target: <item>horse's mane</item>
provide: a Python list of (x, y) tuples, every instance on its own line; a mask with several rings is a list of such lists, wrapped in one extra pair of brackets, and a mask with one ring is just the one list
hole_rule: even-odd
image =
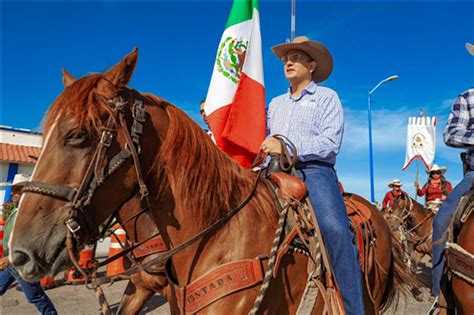
[(412, 200), (414, 207), (412, 207), (416, 210), (417, 209), (423, 213), (421, 214), (425, 214), (431, 212), (431, 210), (427, 209), (424, 205), (417, 201), (412, 198), (410, 199)]
[(89, 132), (99, 130), (103, 127), (104, 123), (101, 119), (104, 113), (108, 112), (111, 113), (111, 108), (105, 102), (97, 100), (94, 93), (91, 93), (98, 81), (102, 78), (102, 74), (93, 74), (79, 79), (65, 89), (55, 100), (48, 111), (43, 122), (43, 128), (46, 132), (51, 127), (59, 115), (65, 113), (78, 123), (79, 128), (82, 128)]
[[(209, 136), (204, 130), (182, 111), (173, 105), (169, 105), (165, 108), (169, 117), (169, 125), (166, 137), (160, 151), (158, 164), (163, 165), (163, 169), (168, 179), (176, 202), (182, 209), (187, 209), (201, 227), (205, 227), (218, 219), (229, 210), (237, 206), (250, 192), (254, 178), (250, 171), (241, 167), (224, 153), (218, 149)], [(266, 213), (270, 214), (272, 210), (268, 205), (260, 208), (267, 209)]]
[[(159, 179), (162, 171), (168, 179), (176, 204), (190, 211), (196, 219), (196, 223), (205, 226), (221, 217), (224, 213), (238, 205), (250, 192), (254, 177), (250, 171), (241, 167), (224, 153), (218, 149), (201, 127), (182, 111), (173, 105), (166, 104), (165, 109), (169, 117), (169, 126), (154, 167)], [(80, 129), (97, 133), (105, 125), (104, 114), (112, 112), (110, 106), (105, 102), (95, 97), (94, 88), (98, 81), (102, 78), (102, 74), (93, 74), (79, 79), (65, 89), (52, 104), (46, 115), (43, 125), (44, 131), (48, 131), (60, 115), (66, 114), (75, 121)], [(257, 199), (258, 208), (264, 208), (264, 214), (273, 215), (271, 207), (262, 205), (270, 196)], [(151, 94), (142, 95), (157, 105), (167, 103), (158, 97)]]

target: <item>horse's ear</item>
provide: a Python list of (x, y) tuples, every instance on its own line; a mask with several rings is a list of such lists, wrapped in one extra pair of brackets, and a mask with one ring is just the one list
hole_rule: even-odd
[(134, 50), (127, 55), (116, 65), (104, 74), (104, 78), (115, 86), (116, 89), (120, 89), (127, 85), (131, 78), (137, 63), (138, 48), (134, 48)]
[(64, 68), (60, 69), (62, 70), (63, 76), (62, 80), (64, 88), (66, 88), (76, 81), (76, 79)]

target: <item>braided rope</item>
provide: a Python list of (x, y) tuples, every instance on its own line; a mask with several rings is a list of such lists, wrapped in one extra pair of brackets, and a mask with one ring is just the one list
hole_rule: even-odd
[(315, 248), (316, 253), (315, 260), (316, 268), (314, 272), (314, 275), (317, 277), (321, 277), (323, 274), (322, 265), (322, 255), (320, 243), (319, 239), (317, 239), (316, 244), (316, 250)]
[(54, 189), (47, 188), (34, 186), (30, 186), (28, 187), (24, 187), (22, 190), (23, 193), (29, 192), (34, 193), (41, 194), (54, 197), (59, 195), (59, 191)]
[(283, 235), (284, 227), (289, 207), (287, 205), (281, 213), (279, 219), (277, 228), (273, 242), (268, 263), (267, 268), (264, 279), (259, 292), (252, 308), (249, 313), (249, 315), (255, 315), (261, 306), (266, 293), (269, 287), (273, 273), (273, 269), (275, 265), (277, 255), (282, 233)]

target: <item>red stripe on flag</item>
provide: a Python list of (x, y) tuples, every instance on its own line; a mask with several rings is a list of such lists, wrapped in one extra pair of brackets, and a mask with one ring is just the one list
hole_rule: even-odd
[(260, 145), (265, 138), (266, 132), (266, 120), (264, 87), (259, 83), (246, 75), (242, 73), (236, 93), (232, 104), (222, 107), (209, 115), (208, 120), (218, 146), (242, 166), (249, 167), (255, 158), (259, 150)]

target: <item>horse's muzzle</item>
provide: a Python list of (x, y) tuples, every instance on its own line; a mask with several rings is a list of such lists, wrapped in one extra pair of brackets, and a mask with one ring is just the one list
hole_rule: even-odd
[(44, 275), (41, 271), (40, 265), (35, 261), (34, 257), (30, 251), (25, 249), (19, 248), (15, 248), (11, 254), (11, 262), (14, 268), (20, 273), (21, 277), (27, 281), (33, 282), (35, 281), (39, 281), (42, 277)]

